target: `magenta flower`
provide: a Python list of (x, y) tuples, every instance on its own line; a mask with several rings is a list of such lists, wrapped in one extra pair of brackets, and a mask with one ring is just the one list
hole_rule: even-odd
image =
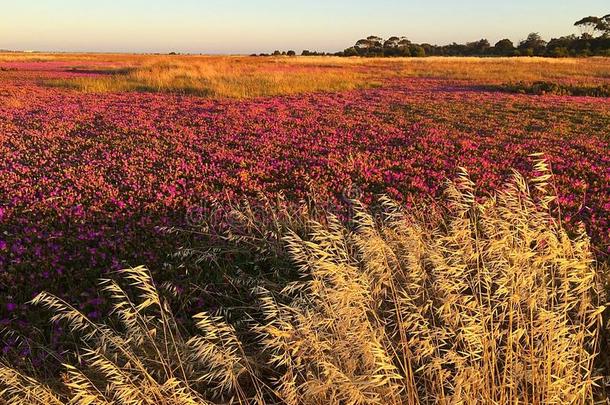
[[(15, 302), (26, 302), (34, 291), (51, 289), (77, 301), (94, 288), (96, 279), (104, 272), (142, 263), (159, 271), (179, 244), (175, 236), (158, 231), (159, 226), (183, 226), (198, 219), (193, 213), (213, 199), (230, 199), (283, 192), (294, 202), (305, 196), (313, 185), (318, 196), (337, 206), (345, 204), (344, 191), (354, 185), (362, 201), (371, 202), (375, 194), (384, 193), (409, 204), (442, 194), (446, 180), (454, 176), (459, 165), (467, 168), (484, 193), (495, 189), (510, 176), (512, 167), (528, 175), (534, 174), (528, 154), (543, 151), (551, 164), (564, 222), (573, 231), (583, 221), (598, 251), (610, 253), (610, 105), (608, 99), (564, 96), (534, 96), (490, 92), (463, 82), (416, 78), (393, 78), (379, 88), (333, 93), (321, 93), (240, 101), (226, 100), (216, 101), (181, 95), (141, 93), (93, 94), (43, 86), (41, 80), (90, 74), (71, 71), (65, 62), (13, 62), (1, 64), (18, 70), (0, 73), (0, 286), (0, 296), (13, 295)], [(15, 306), (0, 299), (0, 316)]]

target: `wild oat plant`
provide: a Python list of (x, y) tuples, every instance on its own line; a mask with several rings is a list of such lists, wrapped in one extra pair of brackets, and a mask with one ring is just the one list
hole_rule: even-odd
[(123, 277), (138, 293), (138, 300), (132, 300), (126, 291), (114, 280), (101, 280), (101, 287), (113, 301), (113, 311), (120, 322), (120, 332), (105, 325), (95, 323), (64, 300), (43, 292), (32, 301), (54, 312), (53, 321), (65, 321), (73, 331), (82, 334), (82, 347), (77, 354), (78, 365), (66, 364), (61, 389), (54, 391), (44, 384), (7, 365), (0, 365), (0, 396), (10, 404), (173, 404), (177, 405), (231, 402), (244, 403), (257, 396), (256, 389), (252, 396), (245, 397), (240, 385), (253, 385), (239, 380), (241, 375), (255, 376), (246, 360), (242, 346), (233, 327), (218, 319), (202, 312), (195, 317), (196, 325), (203, 334), (189, 338), (183, 337), (167, 302), (162, 299), (148, 270), (142, 267), (121, 270)]
[(538, 162), (539, 177), (528, 181), (516, 173), (504, 189), (484, 200), (476, 198), (475, 185), (464, 172), (448, 188), (446, 213), (414, 216), (387, 198), (382, 198), (378, 216), (357, 203), (353, 221), (348, 226), (330, 214), (322, 221), (309, 221), (305, 238), (287, 230), (284, 236), (286, 251), (303, 276), (278, 291), (258, 288), (252, 310), (260, 315), (250, 329), (260, 340), (244, 344), (235, 329), (224, 320), (202, 313), (195, 318), (201, 334), (188, 338), (182, 337), (167, 304), (161, 298), (148, 271), (143, 268), (125, 270), (122, 275), (140, 295), (133, 301), (115, 280), (103, 280), (102, 287), (113, 299), (115, 313), (122, 322), (121, 332), (92, 322), (67, 303), (46, 293), (33, 300), (56, 313), (52, 320), (62, 320), (84, 335), (76, 364), (66, 366), (61, 384), (40, 382), (7, 365), (0, 367), (1, 397), (11, 404), (188, 404), (211, 403), (364, 404), (465, 403), (592, 403), (599, 377), (594, 372), (594, 361), (599, 350), (604, 298), (586, 233), (569, 236), (550, 212), (549, 171), (544, 162)]

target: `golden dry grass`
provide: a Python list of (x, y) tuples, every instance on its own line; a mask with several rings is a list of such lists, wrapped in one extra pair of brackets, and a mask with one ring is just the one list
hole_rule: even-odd
[[(246, 98), (326, 91), (334, 92), (374, 86), (379, 84), (372, 80), (363, 72), (326, 65), (303, 66), (289, 63), (279, 63), (273, 60), (244, 58), (240, 57), (199, 57), (190, 59), (184, 58), (157, 58), (148, 60), (122, 73), (117, 69), (117, 74), (49, 81), (51, 85), (72, 88), (87, 92), (121, 92), (128, 91), (161, 92), (188, 94), (214, 98)], [(133, 60), (126, 63), (133, 65)]]
[(286, 61), (278, 60), (282, 63), (305, 65), (315, 65), (322, 64), (330, 66), (340, 66), (353, 69), (359, 68), (368, 70), (376, 75), (391, 75), (445, 79), (468, 80), (486, 84), (513, 81), (564, 80), (590, 81), (610, 79), (610, 58), (605, 57), (583, 58), (564, 58), (518, 57), (513, 58), (497, 57), (482, 58), (478, 57), (438, 57), (416, 58), (349, 58), (327, 57), (306, 57)]
[[(94, 323), (64, 301), (44, 293), (33, 301), (55, 312), (54, 320), (62, 320), (84, 335), (79, 364), (66, 366), (62, 389), (56, 391), (6, 364), (0, 366), (0, 396), (12, 404), (94, 403), (141, 404), (260, 403), (312, 404), (529, 403), (537, 404), (592, 403), (597, 376), (593, 365), (599, 348), (603, 296), (585, 232), (571, 238), (549, 213), (548, 168), (542, 160), (536, 166), (541, 175), (527, 183), (519, 174), (495, 196), (479, 203), (474, 198), (474, 185), (465, 173), (448, 188), (449, 213), (440, 220), (412, 216), (391, 200), (383, 199), (379, 217), (357, 204), (353, 227), (346, 227), (331, 215), (323, 223), (307, 220), (307, 233), (302, 237), (290, 231), (282, 232), (286, 250), (303, 277), (279, 291), (253, 290), (260, 302), (252, 305), (252, 312), (262, 311), (262, 317), (249, 327), (263, 343), (248, 347), (226, 320), (203, 313), (195, 317), (201, 334), (190, 338), (181, 336), (168, 307), (155, 288), (149, 272), (143, 268), (125, 270), (122, 275), (139, 294), (136, 302), (113, 280), (103, 280), (103, 289), (112, 297), (115, 313), (123, 324), (122, 333)], [(248, 222), (253, 218), (249, 213), (240, 214)]]
[(401, 63), (401, 73), (408, 76), (446, 78), (472, 81), (484, 84), (491, 84), (520, 81), (529, 82), (545, 80), (565, 80), (581, 82), (595, 82), (606, 79), (610, 79), (610, 58), (570, 58), (556, 59), (535, 57), (529, 58), (478, 58), (474, 57), (448, 58), (433, 57), (422, 59), (410, 59)]
[[(381, 223), (362, 208), (356, 213), (356, 233), (349, 233), (336, 222), (324, 227), (314, 224), (312, 236), (304, 240), (293, 234), (286, 238), (293, 258), (297, 261), (306, 280), (287, 287), (283, 292), (292, 299), (286, 306), (267, 301), (268, 324), (265, 328), (267, 345), (274, 350), (276, 364), (286, 370), (280, 381), (281, 396), (290, 403), (400, 404), (405, 403), (586, 403), (591, 400), (594, 379), (592, 373), (603, 306), (596, 304), (600, 290), (585, 234), (572, 241), (546, 213), (547, 198), (536, 204), (531, 197), (528, 184), (518, 174), (505, 191), (482, 205), (475, 203), (472, 184), (466, 175), (449, 188), (449, 200), (453, 207), (453, 217), (439, 229), (431, 231), (428, 224), (415, 222), (387, 199)], [(546, 175), (532, 181), (532, 187), (545, 189)]]
[[(50, 85), (72, 88), (88, 92), (108, 92), (139, 91), (183, 93), (216, 98), (244, 98), (323, 91), (338, 91), (377, 86), (387, 80), (399, 77), (415, 77), (460, 80), (481, 84), (495, 84), (515, 82), (554, 81), (566, 81), (592, 85), (610, 82), (610, 58), (597, 57), (593, 58), (478, 58), (474, 57), (388, 58), (290, 57), (261, 58), (234, 56), (129, 55), (123, 54), (0, 54), (0, 62), (33, 61), (43, 62), (56, 61), (83, 68), (89, 63), (92, 70), (116, 68), (116, 74), (48, 81)], [(101, 68), (91, 62), (107, 64)]]

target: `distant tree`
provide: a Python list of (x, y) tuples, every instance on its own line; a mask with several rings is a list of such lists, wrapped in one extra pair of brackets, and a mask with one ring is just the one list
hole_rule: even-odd
[[(355, 45), (335, 54), (339, 56), (384, 56), (388, 57), (401, 56), (509, 56), (532, 56), (536, 55), (556, 57), (573, 56), (589, 56), (593, 55), (610, 56), (610, 14), (600, 17), (586, 17), (573, 24), (581, 28), (583, 32), (580, 36), (571, 35), (553, 39), (548, 43), (537, 33), (531, 33), (516, 45), (509, 39), (503, 39), (499, 41), (492, 47), (488, 40), (484, 39), (464, 44), (453, 43), (446, 45), (416, 44), (409, 41), (406, 37), (392, 36), (385, 40), (380, 37), (372, 35), (357, 41)], [(303, 51), (303, 54), (319, 55), (315, 52)], [(602, 34), (597, 37), (593, 36), (593, 32)]]
[(603, 36), (610, 35), (610, 14), (601, 17), (589, 16), (575, 22), (574, 25), (580, 28), (583, 35), (588, 34), (592, 35), (596, 32), (598, 32)]
[(406, 48), (410, 46), (412, 44), (410, 40), (403, 36), (400, 39), (398, 42), (398, 47), (401, 48)]
[(425, 57), (426, 55), (426, 53), (423, 47), (419, 45), (411, 45), (410, 50), (410, 55), (413, 57)]
[(357, 41), (354, 47), (357, 51), (359, 55), (366, 56), (383, 56), (383, 39), (377, 36), (370, 36), (368, 37)]
[(396, 36), (393, 36), (383, 42), (383, 55), (386, 56), (397, 56), (398, 52), (398, 44), (400, 40), (400, 38)]
[(513, 42), (509, 39), (503, 39), (499, 41), (494, 45), (494, 53), (498, 55), (509, 56), (514, 54), (515, 48)]
[(575, 22), (574, 25), (580, 29), (582, 34), (587, 34), (592, 35), (597, 29), (598, 25), (602, 20), (598, 17), (593, 16), (589, 16), (581, 19)]
[(547, 45), (546, 50), (548, 56), (557, 57), (566, 57), (571, 55), (569, 54), (581, 45), (578, 43), (579, 39), (574, 35), (551, 39)]
[(382, 48), (383, 38), (376, 36), (370, 36), (365, 39), (371, 43), (372, 47)]
[(311, 51), (307, 50), (303, 50), (301, 54), (303, 56), (322, 56), (327, 55), (327, 54), (323, 52)]
[(370, 41), (369, 41), (366, 39), (361, 39), (356, 42), (354, 47), (357, 49), (366, 49), (370, 47), (371, 45)]
[(484, 55), (488, 52), (491, 47), (490, 42), (486, 39), (482, 39), (480, 40), (475, 42), (471, 42), (466, 44), (466, 51), (468, 55)]
[(591, 34), (586, 32), (582, 33), (582, 34), (580, 39), (585, 40), (590, 40), (596, 38)]
[(287, 56), (296, 56), (296, 52), (294, 50), (290, 50), (287, 52)]
[(603, 30), (603, 35), (608, 36), (610, 36), (610, 14), (607, 14), (601, 18), (601, 25), (597, 28), (601, 28), (602, 32)]
[(430, 56), (437, 55), (439, 54), (437, 46), (426, 43), (422, 43), (424, 44), (419, 45), (423, 48), (426, 55), (426, 56)]
[(275, 56), (281, 56), (281, 52), (279, 50), (275, 50), (272, 55)]
[(389, 38), (383, 43), (383, 48), (386, 49), (391, 49), (398, 48), (400, 40), (400, 38), (396, 36), (393, 36)]
[(522, 53), (524, 55), (530, 56), (535, 55), (541, 55), (545, 52), (546, 43), (538, 33), (530, 33), (526, 39), (520, 42), (518, 48)]
[(454, 42), (451, 44), (443, 46), (441, 51), (442, 55), (449, 56), (461, 56), (466, 55), (468, 50), (466, 46), (467, 45), (458, 44)]
[(356, 48), (355, 47), (352, 47), (345, 49), (343, 53), (343, 56), (349, 57), (352, 56), (358, 56), (359, 54)]

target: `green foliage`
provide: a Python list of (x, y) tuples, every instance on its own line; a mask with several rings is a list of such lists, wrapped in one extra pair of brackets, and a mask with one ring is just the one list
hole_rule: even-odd
[(411, 56), (416, 57), (422, 57), (427, 56), (423, 47), (418, 45), (413, 45), (411, 46), (410, 47), (410, 52)]
[(604, 35), (610, 34), (610, 14), (601, 17), (589, 16), (577, 21), (574, 25), (582, 29), (589, 34), (596, 31)]
[(606, 84), (600, 85), (599, 86), (571, 85), (545, 81), (537, 81), (532, 83), (522, 82), (511, 84), (505, 84), (498, 87), (500, 90), (516, 93), (540, 95), (550, 94), (559, 95), (579, 96), (602, 97), (610, 97), (610, 85)]
[(513, 43), (510, 39), (503, 39), (499, 41), (494, 45), (494, 53), (498, 55), (505, 56), (512, 56), (515, 50), (515, 47)]
[[(402, 56), (542, 56), (556, 57), (579, 56), (605, 56), (610, 54), (610, 14), (600, 17), (586, 17), (578, 21), (574, 25), (582, 29), (582, 37), (572, 35), (551, 39), (548, 43), (537, 33), (530, 33), (527, 38), (521, 41), (516, 48), (510, 39), (501, 39), (492, 48), (486, 39), (462, 44), (454, 43), (442, 46), (426, 44), (413, 44), (405, 37), (392, 36), (386, 40), (376, 36), (371, 36), (357, 41), (355, 45), (342, 52), (341, 56), (393, 57)], [(593, 36), (595, 32), (600, 33), (598, 37)], [(419, 47), (423, 48), (423, 52), (419, 51)]]

